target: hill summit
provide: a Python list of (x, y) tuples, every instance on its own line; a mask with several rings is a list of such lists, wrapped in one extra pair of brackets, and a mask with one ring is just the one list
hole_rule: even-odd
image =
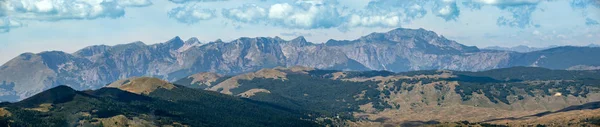
[(107, 87), (119, 88), (119, 89), (130, 92), (138, 94), (148, 94), (160, 88), (169, 90), (175, 88), (176, 86), (166, 81), (157, 78), (143, 77), (137, 77), (135, 78), (131, 78), (117, 81), (108, 85)]

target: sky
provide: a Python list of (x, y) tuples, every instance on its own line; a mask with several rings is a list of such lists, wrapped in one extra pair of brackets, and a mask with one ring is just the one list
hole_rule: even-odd
[(164, 42), (176, 36), (186, 39), (196, 37), (204, 43), (220, 39), (228, 41), (243, 37), (271, 37), (278, 36), (285, 39), (291, 39), (301, 36), (314, 43), (322, 43), (330, 39), (343, 40), (352, 40), (373, 32), (384, 32), (397, 28), (422, 28), (433, 31), (445, 37), (466, 45), (479, 47), (498, 46), (508, 47), (522, 45), (537, 47), (544, 47), (554, 45), (579, 45), (600, 44), (600, 0), (0, 0), (0, 63), (4, 63), (22, 53), (58, 50), (71, 53), (90, 45), (113, 45), (141, 41), (147, 44), (152, 44)]

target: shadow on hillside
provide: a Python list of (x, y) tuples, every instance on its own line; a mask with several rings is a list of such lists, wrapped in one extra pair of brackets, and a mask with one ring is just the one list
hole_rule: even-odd
[(402, 127), (411, 127), (420, 126), (427, 125), (440, 124), (440, 122), (436, 121), (406, 121), (408, 122), (403, 122), (403, 123), (399, 125)]
[(520, 120), (527, 119), (533, 117), (541, 117), (552, 114), (558, 113), (571, 111), (578, 110), (582, 110), (591, 109), (591, 110), (600, 108), (600, 101), (596, 102), (593, 102), (587, 103), (580, 105), (576, 105), (567, 107), (560, 110), (554, 111), (555, 112), (549, 111), (540, 113), (532, 115), (521, 117), (515, 118), (517, 117), (512, 117), (493, 119), (487, 120), (481, 122), (489, 122), (501, 120)]

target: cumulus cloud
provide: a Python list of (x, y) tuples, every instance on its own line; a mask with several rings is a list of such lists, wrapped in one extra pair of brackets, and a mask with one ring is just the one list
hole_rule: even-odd
[[(462, 9), (470, 9), (474, 11), (478, 11), (484, 6), (488, 6), (495, 7), (501, 10), (509, 13), (509, 15), (497, 16), (496, 25), (501, 26), (518, 28), (539, 27), (532, 19), (532, 14), (538, 9), (538, 5), (543, 2), (550, 2), (554, 0), (372, 0), (363, 8), (355, 8), (351, 10), (341, 5), (335, 0), (298, 0), (293, 2), (288, 1), (264, 5), (246, 4), (239, 7), (222, 9), (220, 14), (225, 18), (235, 22), (254, 24), (262, 24), (287, 28), (304, 29), (337, 28), (341, 30), (346, 30), (353, 27), (381, 27), (385, 28), (394, 27), (398, 27), (405, 23), (410, 23), (416, 19), (422, 18), (429, 14), (436, 16), (445, 21), (457, 21), (460, 17)], [(194, 13), (183, 13), (179, 16), (185, 19), (184, 23), (194, 23), (198, 20), (204, 20), (214, 17), (213, 11), (199, 8), (194, 8), (204, 13), (207, 13), (206, 18), (186, 18), (187, 17), (198, 17), (196, 16), (186, 16)], [(597, 0), (572, 0), (572, 6), (583, 6), (598, 5)], [(200, 2), (213, 1), (222, 1), (220, 0), (169, 0), (176, 3), (184, 3), (192, 1)], [(458, 6), (460, 2), (464, 6)]]
[(7, 10), (6, 7), (6, 3), (5, 2), (7, 1), (0, 1), (0, 17), (4, 17), (8, 14), (6, 14)]
[(257, 23), (262, 20), (264, 20), (267, 16), (267, 10), (254, 4), (247, 4), (237, 8), (227, 9), (223, 9), (222, 11), (222, 15), (227, 18), (242, 22), (249, 23)]
[(26, 20), (55, 21), (70, 19), (85, 19), (108, 18), (115, 18), (122, 17), (125, 13), (124, 8), (129, 7), (138, 7), (147, 6), (153, 4), (148, 0), (87, 0), (85, 1), (79, 0), (13, 0), (9, 0), (4, 3), (7, 11), (10, 16), (17, 19)]
[(16, 28), (24, 26), (23, 25), (22, 23), (13, 19), (7, 18), (0, 18), (0, 33), (4, 33), (9, 32), (12, 28)]
[(548, 0), (468, 0), (464, 2), (463, 1), (463, 5), (472, 9), (478, 10), (483, 6), (493, 6), (497, 7), (502, 10), (510, 12), (512, 14), (509, 16), (500, 16), (497, 20), (496, 24), (500, 26), (504, 26), (520, 28), (537, 27), (537, 25), (531, 21), (532, 13), (536, 10), (539, 3), (550, 1)]
[(123, 7), (143, 7), (147, 6), (152, 5), (152, 2), (148, 0), (116, 0), (118, 4), (119, 5)]
[(352, 27), (356, 27), (360, 26), (367, 27), (397, 27), (401, 25), (401, 23), (409, 23), (414, 19), (423, 17), (427, 14), (427, 10), (424, 8), (428, 1), (422, 0), (406, 0), (401, 1), (379, 0), (369, 2), (365, 9), (356, 11), (351, 14), (348, 18), (347, 25), (345, 26)]
[(570, 6), (575, 9), (581, 9), (586, 8), (592, 6), (590, 7), (595, 7), (600, 8), (600, 1), (598, 0), (571, 0), (570, 2)]
[(181, 3), (196, 2), (209, 2), (224, 1), (229, 1), (227, 0), (168, 0), (174, 3), (183, 4)]
[(424, 8), (429, 1), (430, 0), (401, 0), (397, 1), (385, 0), (375, 0), (370, 2), (369, 2), (367, 6), (364, 11), (373, 12), (378, 12), (383, 14), (396, 13), (404, 18), (403, 20), (408, 20), (416, 18), (421, 18), (427, 14), (427, 10)]
[(4, 33), (9, 32), (11, 28), (17, 28), (25, 25), (19, 21), (31, 20), (36, 21), (49, 21), (72, 20), (90, 20), (100, 18), (118, 18), (124, 16), (126, 7), (143, 7), (152, 5), (152, 2), (148, 0), (0, 0), (0, 33)]
[(471, 0), (470, 2), (478, 4), (492, 5), (497, 6), (513, 6), (530, 5), (537, 4), (543, 1), (548, 1), (546, 0)]
[(205, 9), (200, 6), (197, 4), (188, 4), (190, 5), (186, 5), (179, 7), (177, 7), (172, 9), (167, 13), (169, 17), (174, 19), (181, 23), (192, 24), (202, 20), (207, 20), (212, 19), (216, 17), (216, 11), (213, 9)]
[(587, 18), (586, 19), (586, 23), (585, 24), (589, 26), (598, 25), (600, 25), (600, 23), (597, 21), (593, 19)]
[(275, 4), (270, 7), (268, 17), (271, 22), (275, 25), (292, 28), (310, 29), (313, 28), (330, 28), (335, 27), (340, 25), (343, 20), (337, 7), (333, 4), (323, 1), (298, 1), (290, 5), (287, 3)]
[(267, 7), (260, 7), (255, 5), (249, 4), (237, 8), (223, 9), (222, 13), (224, 17), (234, 21), (246, 23), (257, 23), (261, 22), (266, 24), (288, 28), (304, 29), (327, 28), (331, 28), (336, 27), (343, 23), (344, 19), (340, 13), (340, 8), (335, 7), (335, 2), (325, 1), (317, 1), (319, 0), (312, 1), (306, 0), (308, 1), (299, 1), (292, 3), (279, 3), (271, 5)]
[(359, 15), (355, 14), (351, 15), (349, 19), (348, 24), (350, 27), (364, 26), (377, 27), (377, 26), (382, 27), (392, 27), (399, 26), (400, 24), (400, 18), (399, 14), (393, 13), (387, 13), (389, 14), (379, 15)]
[(434, 6), (432, 9), (432, 13), (433, 11), (435, 15), (444, 19), (447, 21), (453, 20), (457, 20), (460, 14), (460, 11), (456, 3), (456, 1), (452, 0), (444, 0), (436, 2), (435, 2)]
[(535, 5), (523, 5), (525, 6), (513, 7), (507, 7), (504, 9), (512, 13), (511, 17), (501, 16), (501, 17), (497, 19), (497, 24), (500, 26), (506, 26), (513, 27), (524, 28), (532, 26), (535, 26), (533, 22), (531, 20), (532, 13), (535, 11), (536, 7)]

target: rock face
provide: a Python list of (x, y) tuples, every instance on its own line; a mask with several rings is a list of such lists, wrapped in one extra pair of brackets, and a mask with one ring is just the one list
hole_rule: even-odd
[(184, 41), (176, 37), (164, 43), (149, 45), (140, 42), (111, 46), (101, 45), (87, 47), (71, 54), (58, 51), (44, 52), (36, 54), (26, 53), (14, 58), (0, 67), (0, 101), (16, 101), (59, 85), (66, 85), (78, 90), (99, 88), (116, 80), (139, 76), (147, 76), (160, 78), (169, 81), (173, 81), (200, 72), (212, 72), (224, 75), (238, 74), (260, 70), (264, 68), (302, 66), (324, 69), (347, 70), (386, 70), (396, 72), (416, 70), (445, 69), (471, 71), (476, 71), (516, 66), (533, 66), (557, 69), (565, 69), (575, 66), (600, 66), (600, 59), (600, 48), (578, 47), (560, 47), (546, 50), (527, 53), (520, 53), (504, 51), (489, 51), (463, 45), (432, 32), (422, 29), (404, 29), (400, 28), (384, 33), (373, 33), (354, 40), (330, 40), (326, 43), (316, 44), (308, 42), (302, 37), (287, 41), (277, 37), (240, 38), (226, 43), (219, 40), (201, 45), (199, 41), (195, 38)]

